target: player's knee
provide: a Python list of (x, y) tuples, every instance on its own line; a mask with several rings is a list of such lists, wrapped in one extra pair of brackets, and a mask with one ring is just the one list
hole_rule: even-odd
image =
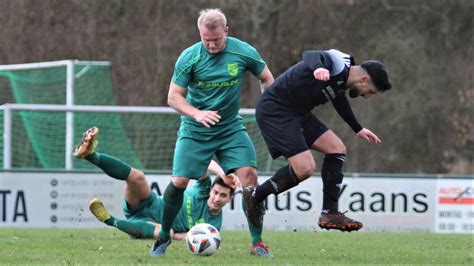
[(186, 188), (189, 182), (189, 178), (183, 177), (172, 177), (172, 182), (175, 187), (180, 188)]
[(344, 144), (340, 138), (335, 135), (332, 131), (329, 131), (325, 137), (318, 139), (315, 143), (317, 144), (312, 147), (312, 148), (321, 151), (326, 154), (341, 153), (346, 153), (346, 148)]
[(137, 183), (141, 183), (146, 182), (146, 179), (144, 173), (140, 170), (133, 168), (132, 169), (127, 180), (129, 182)]
[(342, 154), (346, 154), (346, 146), (341, 142), (343, 141), (338, 141), (340, 142), (332, 143), (334, 144), (330, 146), (330, 149), (325, 153), (328, 154), (332, 154), (337, 153)]
[(309, 161), (294, 167), (293, 168), (295, 173), (298, 177), (299, 180), (302, 181), (308, 178), (313, 175), (314, 171), (315, 173), (316, 166), (314, 161)]
[(338, 152), (337, 150), (336, 153), (345, 154), (346, 154), (346, 147), (342, 142), (341, 144), (338, 148)]
[(240, 179), (242, 186), (253, 186), (257, 185), (258, 179), (256, 169), (252, 167), (244, 167), (236, 170), (235, 172)]

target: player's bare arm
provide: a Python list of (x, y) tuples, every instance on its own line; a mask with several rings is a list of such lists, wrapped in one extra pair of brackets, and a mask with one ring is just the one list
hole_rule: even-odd
[(361, 138), (364, 139), (370, 143), (381, 143), (381, 141), (378, 136), (369, 130), (365, 128), (364, 128), (358, 132), (357, 133), (356, 135)]
[(217, 162), (213, 160), (212, 159), (208, 167), (208, 171), (212, 172), (214, 174), (222, 178), (226, 175), (225, 174), (223, 170)]
[(242, 185), (241, 182), (237, 175), (236, 175), (232, 173), (227, 175), (226, 175), (222, 177), (222, 178), (224, 182), (225, 183), (234, 189), (236, 189), (243, 186)]
[(213, 160), (211, 160), (210, 164), (208, 167), (208, 171), (209, 171), (222, 178), (224, 182), (225, 183), (234, 189), (235, 189), (242, 186), (240, 180), (236, 175), (232, 173), (227, 175), (225, 173), (218, 163)]
[(258, 78), (260, 82), (262, 87), (266, 89), (267, 88), (268, 88), (273, 84), (274, 80), (274, 78), (271, 72), (267, 66), (265, 66), (265, 67), (261, 73), (256, 77)]
[(187, 102), (186, 98), (187, 89), (180, 86), (172, 82), (170, 84), (168, 96), (168, 105), (177, 111), (181, 114), (185, 115), (194, 119), (198, 122), (209, 128), (219, 122), (220, 118), (221, 118), (217, 111), (207, 110), (200, 110), (194, 107)]
[(185, 232), (175, 233), (172, 228), (170, 234), (170, 235), (173, 240), (185, 240), (187, 235), (187, 233)]

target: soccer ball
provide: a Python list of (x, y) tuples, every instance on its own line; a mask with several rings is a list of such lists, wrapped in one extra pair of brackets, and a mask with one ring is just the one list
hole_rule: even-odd
[(219, 231), (212, 225), (204, 223), (194, 225), (187, 233), (186, 242), (188, 247), (191, 252), (196, 255), (210, 256), (214, 254), (218, 249), (220, 245), (221, 239)]

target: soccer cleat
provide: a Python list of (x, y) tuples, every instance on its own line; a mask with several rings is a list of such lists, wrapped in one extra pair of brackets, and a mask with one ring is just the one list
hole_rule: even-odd
[(96, 140), (95, 139), (99, 132), (99, 130), (97, 127), (93, 127), (84, 132), (83, 137), (81, 141), (74, 149), (72, 153), (74, 157), (81, 159), (94, 152), (97, 145), (98, 145), (98, 141)]
[(330, 229), (336, 229), (342, 231), (348, 231), (346, 232), (356, 231), (362, 228), (363, 224), (346, 216), (345, 217), (345, 212), (343, 213), (338, 212), (336, 213), (322, 213), (320, 217), (319, 218), (318, 224), (320, 228), (329, 230)]
[(166, 251), (166, 248), (170, 245), (171, 241), (171, 239), (167, 240), (163, 240), (162, 238), (158, 236), (158, 237), (150, 251), (150, 255), (154, 257), (158, 256), (162, 256), (165, 255)]
[(252, 224), (254, 227), (259, 228), (262, 226), (263, 220), (263, 215), (265, 214), (265, 210), (263, 206), (263, 203), (258, 203), (254, 196), (255, 191), (256, 187), (250, 186), (242, 189), (242, 194), (247, 207), (245, 211), (245, 213), (249, 220)]
[(250, 255), (259, 256), (265, 257), (272, 258), (274, 257), (267, 248), (269, 247), (264, 245), (262, 240), (259, 240), (256, 245), (252, 246), (250, 251)]
[(104, 205), (99, 198), (93, 198), (89, 203), (89, 208), (92, 213), (99, 221), (104, 222), (109, 219), (111, 217), (108, 211)]

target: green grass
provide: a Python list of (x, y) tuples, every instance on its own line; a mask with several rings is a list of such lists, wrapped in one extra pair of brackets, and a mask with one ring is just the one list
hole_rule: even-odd
[(150, 264), (168, 265), (197, 264), (213, 264), (217, 265), (230, 264), (248, 265), (252, 264), (287, 265), (318, 264), (326, 265), (341, 264), (444, 264), (448, 265), (461, 264), (474, 264), (474, 235), (464, 234), (400, 233), (368, 233), (358, 232), (352, 233), (330, 232), (264, 232), (265, 242), (276, 257), (272, 259), (249, 256), (249, 237), (247, 232), (222, 231), (222, 245), (218, 253), (210, 257), (193, 256), (187, 249), (184, 241), (174, 241), (168, 249), (165, 257), (154, 258), (149, 256), (148, 252), (153, 240), (134, 240), (115, 229), (24, 229), (0, 228), (0, 264)]

